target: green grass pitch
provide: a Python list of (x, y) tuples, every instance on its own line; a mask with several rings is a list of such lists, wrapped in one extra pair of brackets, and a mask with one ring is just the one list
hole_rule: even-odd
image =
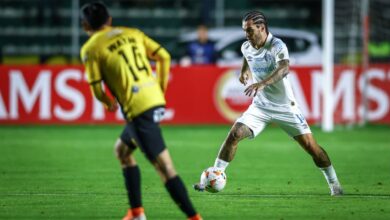
[[(254, 140), (244, 140), (239, 146), (236, 157), (227, 170), (228, 181), (225, 190), (217, 194), (195, 192), (191, 188), (192, 183), (197, 182), (202, 170), (212, 165), (221, 143), (229, 130), (229, 126), (162, 126), (163, 132), (177, 169), (185, 183), (195, 206), (205, 219), (275, 219), (279, 220), (300, 219), (390, 219), (390, 126), (370, 126), (365, 128), (345, 129), (338, 128), (334, 133), (323, 133), (317, 128), (313, 129), (314, 134), (320, 144), (326, 149), (332, 160), (345, 191), (345, 196), (336, 198), (331, 197), (324, 178), (307, 154), (279, 128), (270, 126)], [(121, 219), (127, 208), (127, 204), (121, 171), (113, 153), (113, 145), (123, 126), (0, 126), (0, 219)], [(136, 156), (141, 168), (143, 189), (143, 201), (148, 219), (186, 219), (169, 197), (151, 165), (146, 161), (141, 153), (137, 151)]]

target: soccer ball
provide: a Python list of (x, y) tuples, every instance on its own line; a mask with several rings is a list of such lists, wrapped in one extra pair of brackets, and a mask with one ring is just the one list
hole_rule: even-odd
[(206, 191), (213, 193), (216, 193), (222, 191), (226, 184), (227, 178), (227, 177), (224, 171), (223, 172), (220, 168), (214, 167), (210, 167), (208, 168), (202, 172), (201, 176), (200, 183), (204, 185)]

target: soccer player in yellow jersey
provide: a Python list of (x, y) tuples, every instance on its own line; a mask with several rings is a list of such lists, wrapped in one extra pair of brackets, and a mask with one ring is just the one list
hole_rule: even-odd
[[(174, 168), (170, 155), (166, 147), (160, 130), (159, 123), (163, 115), (165, 102), (164, 95), (167, 86), (167, 82), (170, 66), (170, 54), (156, 42), (137, 29), (122, 27), (111, 27), (112, 20), (105, 5), (99, 2), (85, 4), (81, 9), (82, 23), (84, 29), (90, 37), (81, 50), (81, 57), (86, 69), (87, 79), (93, 94), (109, 111), (116, 111), (119, 104), (127, 123), (121, 135), (116, 142), (115, 147), (116, 154), (122, 166), (130, 207), (124, 220), (135, 220), (146, 219), (141, 200), (140, 171), (133, 154), (137, 147), (141, 149), (160, 175), (170, 195), (189, 219), (202, 219), (196, 212), (192, 205), (184, 185)], [(149, 59), (155, 60), (157, 76), (153, 76), (149, 61)], [(102, 88), (102, 81), (114, 96), (114, 99), (107, 95)]]

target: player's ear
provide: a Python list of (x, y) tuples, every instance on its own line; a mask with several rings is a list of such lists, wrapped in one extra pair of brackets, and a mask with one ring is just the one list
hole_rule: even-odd
[(87, 22), (84, 20), (82, 20), (82, 26), (85, 32), (89, 32), (93, 30), (92, 29), (88, 22)]
[(106, 24), (106, 25), (111, 26), (112, 24), (112, 17), (110, 16), (107, 21)]

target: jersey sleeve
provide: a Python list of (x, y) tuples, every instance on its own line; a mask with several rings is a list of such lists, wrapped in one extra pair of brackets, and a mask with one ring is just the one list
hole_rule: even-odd
[(161, 46), (161, 45), (146, 35), (142, 32), (141, 31), (143, 39), (143, 40), (145, 47), (147, 55), (149, 58), (154, 59), (155, 56), (162, 47)]
[(167, 87), (169, 74), (170, 72), (170, 63), (171, 59), (170, 55), (167, 50), (162, 47), (162, 46), (152, 39), (150, 38), (146, 35), (142, 33), (143, 35), (143, 39), (146, 52), (148, 58), (156, 61), (156, 71), (157, 79), (163, 92), (165, 92)]
[(241, 52), (245, 59), (246, 55), (246, 50), (248, 47), (249, 42), (247, 41), (246, 41), (242, 44), (241, 48)]
[(87, 82), (90, 84), (97, 83), (95, 82), (99, 82), (103, 79), (102, 78), (99, 66), (99, 62), (97, 54), (93, 52), (93, 51), (86, 48), (83, 48), (81, 51), (81, 58), (84, 65), (87, 78)]
[(275, 41), (272, 46), (272, 54), (273, 54), (275, 58), (275, 62), (277, 63), (282, 60), (288, 60), (289, 58), (288, 50), (286, 45), (280, 40), (279, 39)]

